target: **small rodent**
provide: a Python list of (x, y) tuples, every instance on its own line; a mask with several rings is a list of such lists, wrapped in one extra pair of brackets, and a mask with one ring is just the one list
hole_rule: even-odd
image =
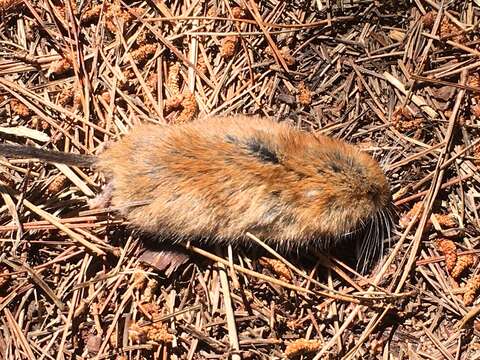
[(77, 155), (38, 149), (26, 146), (0, 145), (0, 154), (9, 157), (33, 157), (41, 160), (81, 166), (93, 166), (111, 180), (111, 203), (114, 207), (123, 208), (122, 213), (134, 227), (148, 233), (179, 241), (199, 238), (212, 244), (227, 243), (235, 245), (246, 243), (245, 233), (250, 232), (276, 248), (307, 249), (311, 247), (327, 248), (334, 242), (366, 226), (386, 224), (386, 214), (391, 202), (389, 184), (378, 163), (356, 147), (339, 140), (298, 130), (285, 123), (278, 123), (270, 119), (242, 116), (223, 116), (209, 118), (174, 126), (167, 126), (150, 124), (137, 126), (129, 133), (98, 156)]

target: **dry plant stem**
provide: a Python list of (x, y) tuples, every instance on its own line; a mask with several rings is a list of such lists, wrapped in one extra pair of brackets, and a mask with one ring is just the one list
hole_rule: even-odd
[(440, 5), (435, 2), (431, 0), (423, 0), (433, 8), (438, 11), (438, 12), (443, 11), (443, 12), (447, 18), (451, 21), (457, 26), (462, 29), (465, 29), (465, 25), (461, 22), (456, 19), (453, 15), (451, 15), (449, 11), (444, 9), (443, 4), (444, 6), (443, 1), (441, 5)]
[[(457, 96), (456, 101), (449, 120), (449, 124), (444, 141), (444, 147), (437, 163), (436, 169), (429, 192), (424, 202), (424, 210), (420, 220), (419, 225), (415, 234), (413, 246), (402, 276), (396, 288), (395, 292), (399, 292), (402, 288), (410, 271), (415, 263), (415, 258), (419, 248), (423, 232), (427, 222), (430, 217), (432, 207), (435, 200), (441, 187), (445, 170), (440, 168), (447, 159), (448, 153), (450, 149), (452, 137), (458, 111), (461, 103), (465, 94), (465, 90), (461, 89)], [(463, 71), (461, 79), (461, 82), (464, 86), (467, 74)]]
[[(73, 296), (71, 300), (66, 322), (60, 344), (59, 349), (60, 349), (57, 355), (57, 360), (61, 360), (64, 358), (63, 349), (68, 336), (72, 321), (75, 311), (78, 300), (79, 294), (79, 290), (74, 290)], [(82, 276), (85, 272), (88, 261), (89, 255), (85, 253), (82, 263), (81, 269), (78, 276), (77, 283), (81, 281)]]
[[(82, 117), (58, 105), (44, 99), (33, 92), (15, 83), (0, 77), (0, 84), (4, 89), (10, 93), (22, 103), (27, 105), (30, 109), (34, 111), (36, 115), (60, 132), (67, 138), (77, 147), (89, 153), (89, 149), (75, 139), (71, 134), (54, 122), (47, 116), (33, 103), (26, 100), (27, 97), (46, 107), (55, 110), (69, 118), (73, 119), (97, 130), (105, 132), (101, 127), (86, 120)], [(114, 137), (114, 134), (107, 133), (109, 135)]]
[(435, 84), (447, 86), (465, 90), (476, 93), (480, 93), (480, 88), (470, 86), (452, 82), (446, 81), (441, 80), (428, 77), (421, 76), (414, 74), (410, 74), (409, 76), (415, 80), (417, 80), (420, 82), (430, 83)]
[(3, 311), (5, 315), (7, 324), (17, 340), (21, 344), (19, 344), (22, 349), (29, 360), (35, 360), (36, 358), (34, 355), (29, 343), (22, 330), (16, 321), (12, 314), (8, 308), (4, 308)]
[(283, 57), (275, 43), (264, 25), (263, 20), (257, 6), (256, 2), (253, 0), (249, 0), (249, 4), (251, 8), (251, 12), (255, 19), (258, 25), (264, 34), (267, 40), (275, 55), (275, 60), (281, 64), (279, 64), (288, 74), (289, 69)]
[(131, 296), (132, 297), (135, 286), (133, 283), (122, 296), (121, 302), (116, 310), (115, 315), (113, 319), (111, 324), (105, 334), (105, 338), (102, 343), (99, 349), (98, 354), (94, 359), (100, 359), (100, 354), (102, 354), (108, 343), (117, 324), (120, 317), (121, 316), (126, 305), (130, 300)]
[(431, 331), (426, 327), (422, 325), (422, 327), (425, 333), (431, 339), (434, 344), (440, 351), (445, 358), (449, 360), (455, 360), (453, 357), (445, 347)]
[(157, 114), (157, 116), (162, 117), (162, 108), (161, 110), (158, 104), (153, 97), (153, 96), (149, 88), (146, 84), (142, 76), (130, 54), (127, 54), (128, 60), (144, 92), (146, 93), (150, 103), (153, 107), (155, 110)]
[(434, 151), (443, 146), (443, 143), (439, 143), (429, 148), (414, 154), (400, 161), (387, 165), (385, 169), (387, 171), (391, 171), (396, 168), (406, 165), (411, 162), (420, 158)]
[[(403, 161), (393, 164), (387, 167), (387, 170), (390, 171), (395, 168), (401, 165), (405, 165), (423, 155), (439, 148), (443, 146), (443, 142), (441, 142), (428, 149), (418, 153), (408, 158)], [(477, 139), (457, 153), (453, 156), (452, 156), (442, 165), (441, 169), (445, 169), (457, 159), (464, 154), (472, 149), (478, 144), (480, 143), (480, 139)], [(434, 171), (416, 183), (414, 189), (417, 188), (433, 177)], [(442, 189), (445, 188), (446, 182), (442, 187)], [(464, 176), (472, 176), (469, 174)], [(458, 178), (464, 178), (463, 176)], [(448, 182), (449, 184), (452, 180)]]
[(34, 269), (30, 268), (27, 264), (18, 265), (7, 259), (3, 259), (3, 262), (14, 269), (16, 272), (25, 271), (31, 276), (33, 280), (50, 298), (61, 311), (65, 310), (65, 306), (62, 302), (44, 280), (36, 273)]
[[(229, 284), (227, 272), (226, 267), (223, 263), (218, 263), (219, 269), (219, 273), (223, 296), (227, 325), (229, 337), (228, 336), (230, 345), (234, 351), (239, 351), (240, 347), (239, 346), (237, 329), (235, 319), (234, 310), (231, 297)], [(232, 354), (232, 360), (240, 360), (241, 358), (239, 354)]]
[[(441, 185), (440, 189), (445, 189), (451, 186), (462, 182), (474, 176), (476, 174), (472, 173), (471, 174), (467, 174), (462, 176), (457, 177), (446, 182)], [(429, 190), (425, 190), (413, 195), (404, 198), (396, 201), (394, 202), (395, 206), (398, 206), (404, 204), (422, 197), (428, 194)], [(434, 172), (433, 174), (432, 172), (432, 178), (433, 176)]]
[[(59, 221), (56, 217), (41, 209), (25, 199), (21, 199), (21, 195), (13, 195), (18, 200), (22, 200), (23, 205), (24, 205), (32, 211), (50, 223), (57, 228), (65, 233), (74, 241), (79, 243), (92, 252), (99, 256), (106, 255), (105, 252), (95, 245), (87, 241), (86, 239), (70, 229)], [(8, 188), (6, 184), (1, 184), (2, 186), (1, 190), (7, 190), (12, 193)]]
[[(427, 103), (419, 96), (413, 94), (411, 97), (412, 102), (419, 107), (424, 111), (431, 117), (434, 118), (438, 117), (438, 114), (434, 109), (427, 105)], [(399, 90), (405, 95), (409, 94), (408, 93), (403, 84), (397, 79), (389, 73), (384, 71), (383, 75), (388, 82), (389, 82)]]
[(456, 325), (457, 329), (462, 329), (464, 328), (480, 314), (480, 304), (474, 307), (467, 312), (463, 317)]
[(87, 196), (91, 197), (95, 196), (95, 194), (79, 177), (79, 176), (74, 173), (67, 165), (61, 164), (54, 164), (59, 170)]
[[(341, 265), (345, 265), (332, 260), (325, 255), (317, 252), (315, 254), (322, 265), (332, 270), (345, 280), (352, 288), (357, 290), (358, 293), (363, 293), (364, 291), (360, 285), (349, 276), (347, 274), (344, 269), (361, 278), (363, 277), (355, 273), (350, 269), (343, 266), (343, 270)], [(363, 278), (362, 280), (367, 280)]]
[[(102, 256), (107, 254), (95, 245), (89, 242), (84, 238), (64, 225), (55, 217), (31, 203), (27, 200), (23, 199), (22, 203), (33, 212), (40, 216), (60, 230), (67, 234), (72, 240), (79, 243), (89, 250), (96, 254), (98, 256)], [(16, 198), (19, 199), (19, 197)]]
[[(419, 64), (416, 69), (417, 75), (422, 73), (427, 62), (429, 53), (431, 48), (433, 44), (433, 40), (429, 39), (426, 45), (423, 49), (422, 55), (420, 59)], [(443, 10), (443, 6), (438, 12), (431, 31), (433, 35), (438, 31), (441, 21)], [(412, 85), (406, 94), (406, 98), (404, 99), (403, 106), (407, 104), (410, 99), (418, 106), (421, 106), (414, 101), (415, 94), (413, 94), (413, 90), (415, 85), (415, 79)]]

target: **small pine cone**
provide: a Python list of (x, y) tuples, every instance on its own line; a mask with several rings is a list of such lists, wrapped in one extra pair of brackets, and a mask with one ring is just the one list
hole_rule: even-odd
[[(291, 54), (291, 52), (290, 48), (285, 46), (286, 47), (283, 47), (279, 50), (285, 62), (288, 66), (295, 64), (296, 60)], [(265, 49), (265, 52), (268, 56), (273, 57), (275, 56), (274, 53), (273, 49), (269, 46)]]
[(169, 333), (166, 324), (158, 322), (157, 323), (153, 323), (151, 326), (147, 326), (147, 339), (153, 341), (158, 342), (164, 344), (168, 344), (172, 342), (174, 338), (172, 334)]
[(46, 191), (50, 194), (56, 194), (63, 190), (65, 186), (67, 183), (67, 178), (64, 174), (57, 176), (49, 185)]
[(245, 17), (245, 10), (238, 6), (234, 6), (236, 7), (232, 7), (231, 9), (233, 17), (233, 18), (237, 19), (241, 19)]
[(465, 290), (466, 290), (463, 297), (464, 303), (467, 307), (468, 306), (472, 305), (475, 299), (476, 295), (476, 294), (480, 288), (480, 275), (476, 275), (469, 279), (469, 280), (465, 286)]
[[(439, 33), (440, 37), (447, 37), (451, 35), (459, 33), (461, 29), (451, 22), (448, 18), (444, 17), (441, 22), (440, 27)], [(467, 40), (464, 34), (458, 34), (448, 39), (456, 42), (463, 43)]]
[(98, 335), (90, 335), (86, 343), (86, 347), (88, 354), (93, 355), (97, 354), (100, 349), (102, 342), (102, 336)]
[(55, 6), (54, 4), (54, 7), (56, 11), (60, 16), (60, 18), (65, 20), (66, 11), (65, 6)]
[(150, 91), (156, 91), (157, 87), (158, 79), (158, 74), (154, 72), (150, 74), (149, 74), (146, 80), (146, 84), (148, 87)]
[(151, 302), (158, 287), (158, 281), (154, 279), (148, 279), (145, 289), (142, 293), (141, 297), (142, 301)]
[(452, 269), (451, 274), (452, 278), (457, 279), (458, 279), (463, 272), (474, 264), (475, 260), (474, 256), (470, 254), (466, 255), (462, 255), (458, 256), (457, 261), (454, 268)]
[(480, 73), (476, 72), (476, 73), (470, 75), (467, 80), (466, 85), (472, 87), (479, 89), (480, 89)]
[(477, 144), (473, 149), (473, 156), (475, 157), (474, 161), (477, 166), (479, 166), (480, 164), (480, 144)]
[(437, 14), (436, 12), (432, 11), (431, 11), (427, 13), (422, 17), (422, 21), (425, 27), (430, 29), (433, 27)]
[(422, 118), (415, 119), (413, 115), (406, 108), (402, 107), (398, 107), (392, 114), (392, 124), (395, 129), (401, 132), (405, 132), (414, 131), (422, 128), (423, 122), (424, 122)]
[(189, 91), (185, 91), (181, 105), (183, 109), (179, 115), (174, 122), (177, 124), (189, 122), (193, 120), (198, 110), (198, 106), (196, 100), (195, 95)]
[(233, 57), (235, 54), (235, 52), (239, 42), (239, 37), (235, 35), (233, 36), (226, 36), (222, 41), (220, 50), (220, 54), (223, 58), (227, 59)]
[(176, 96), (180, 93), (179, 86), (180, 63), (174, 63), (170, 68), (168, 73), (167, 82), (167, 86), (171, 92), (172, 96)]
[(155, 302), (146, 302), (141, 305), (144, 312), (152, 319), (160, 317), (161, 312), (161, 308), (159, 304)]
[(205, 74), (207, 73), (207, 67), (205, 59), (203, 55), (200, 55), (197, 59), (197, 69), (200, 73)]
[(141, 63), (145, 61), (149, 58), (154, 55), (157, 49), (157, 45), (151, 44), (147, 44), (142, 46), (141, 46), (137, 49), (131, 52), (132, 57), (137, 63)]
[(128, 330), (128, 337), (131, 342), (134, 343), (138, 344), (143, 343), (146, 341), (146, 331), (145, 327), (143, 327), (139, 326), (136, 322), (132, 322), (129, 327)]
[(421, 130), (422, 127), (424, 123), (423, 119), (419, 118), (410, 121), (406, 121), (400, 122), (398, 127), (396, 129), (402, 132), (408, 132), (412, 131)]
[(29, 108), (18, 100), (14, 99), (10, 101), (10, 106), (12, 113), (19, 116), (23, 118), (29, 117), (31, 114), (31, 112)]
[(286, 282), (291, 282), (293, 278), (290, 270), (281, 260), (266, 257), (262, 257), (259, 259), (259, 263), (263, 266), (267, 268), (274, 273), (282, 280)]
[(149, 32), (147, 29), (143, 29), (139, 34), (136, 39), (136, 41), (135, 41), (138, 46), (142, 46), (148, 44)]
[(129, 24), (136, 19), (137, 16), (141, 16), (144, 12), (144, 10), (140, 8), (135, 8), (123, 9), (118, 2), (108, 6), (105, 17), (106, 20), (105, 25), (108, 30), (113, 33), (118, 32), (117, 22), (120, 22), (124, 26)]
[(319, 351), (324, 343), (319, 340), (314, 340), (298, 339), (288, 344), (284, 352), (285, 356), (289, 359), (299, 357), (299, 356), (308, 354)]
[(297, 101), (303, 106), (308, 106), (311, 104), (312, 100), (312, 94), (310, 90), (306, 87), (303, 81), (298, 85), (298, 90)]
[(97, 5), (86, 11), (82, 14), (81, 19), (81, 23), (83, 24), (92, 23), (98, 21), (99, 18), (102, 10), (103, 5), (101, 4), (102, 5)]
[[(413, 205), (413, 206), (408, 212), (401, 217), (399, 221), (399, 225), (403, 228), (406, 228), (415, 215), (419, 210), (422, 206), (422, 202), (418, 202)], [(418, 218), (417, 216), (417, 220), (418, 222)]]
[(218, 11), (216, 7), (215, 6), (211, 6), (208, 10), (207, 13), (207, 17), (217, 17), (218, 13)]
[(437, 241), (437, 247), (440, 252), (445, 256), (446, 267), (449, 273), (451, 273), (455, 266), (457, 261), (457, 251), (455, 243), (453, 241), (446, 239), (441, 239)]
[(106, 19), (105, 24), (106, 29), (112, 33), (114, 34), (120, 30), (118, 28), (116, 22), (114, 22), (112, 17), (108, 17), (107, 15)]
[(160, 342), (165, 344), (173, 342), (173, 335), (169, 333), (166, 325), (162, 323), (158, 322), (150, 325), (140, 326), (136, 323), (131, 323), (128, 332), (129, 339), (134, 343), (144, 343), (149, 340), (151, 341)]
[(286, 64), (289, 66), (291, 66), (295, 64), (296, 60), (291, 54), (290, 48), (286, 47), (283, 47), (280, 51)]
[(53, 74), (54, 75), (60, 75), (72, 69), (73, 65), (73, 63), (72, 59), (68, 58), (63, 58), (53, 63), (52, 63), (49, 68), (47, 72), (47, 77)]
[(141, 17), (145, 12), (146, 11), (142, 8), (138, 7), (131, 7), (133, 8), (124, 9), (120, 9), (120, 16), (124, 22), (125, 24), (129, 24), (133, 21), (137, 19), (137, 17)]
[(457, 227), (458, 224), (452, 214), (435, 214), (435, 217), (438, 223), (444, 228), (452, 228)]
[(108, 91), (103, 91), (105, 92), (101, 93), (100, 97), (108, 104), (110, 103), (111, 97), (110, 92)]
[(73, 103), (73, 99), (75, 94), (75, 92), (73, 88), (66, 88), (62, 90), (62, 91), (59, 95), (58, 100), (58, 104), (64, 107)]
[(169, 113), (175, 110), (182, 108), (183, 96), (180, 95), (166, 100), (165, 103), (165, 112), (168, 113)]
[(475, 118), (479, 119), (480, 117), (480, 103), (476, 103), (478, 104), (472, 105), (470, 109), (472, 113), (475, 117)]
[(146, 287), (148, 280), (145, 272), (141, 267), (136, 269), (135, 269), (132, 276), (133, 284), (134, 288), (137, 290), (142, 290)]

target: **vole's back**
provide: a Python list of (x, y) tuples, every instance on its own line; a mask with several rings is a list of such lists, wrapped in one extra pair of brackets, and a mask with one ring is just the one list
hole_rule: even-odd
[(148, 201), (147, 205), (126, 208), (125, 215), (135, 226), (150, 233), (167, 235), (175, 239), (203, 238), (215, 241), (233, 241), (241, 239), (246, 230), (278, 245), (309, 245), (305, 242), (321, 242), (328, 238), (337, 238), (356, 229), (380, 212), (388, 205), (389, 191), (387, 182), (376, 162), (352, 146), (340, 141), (299, 131), (287, 125), (264, 119), (238, 116), (212, 118), (178, 126), (141, 125), (103, 153), (98, 159), (98, 167), (112, 179), (113, 187), (112, 205), (120, 207), (133, 203)]

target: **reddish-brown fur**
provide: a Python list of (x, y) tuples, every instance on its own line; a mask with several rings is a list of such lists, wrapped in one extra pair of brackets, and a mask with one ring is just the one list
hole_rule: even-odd
[[(234, 244), (245, 239), (244, 234), (250, 232), (275, 245), (298, 248), (310, 245), (326, 246), (328, 239), (337, 239), (359, 228), (388, 206), (390, 201), (389, 185), (377, 162), (353, 146), (342, 141), (297, 130), (290, 126), (265, 119), (241, 116), (212, 118), (175, 126), (140, 125), (100, 155), (96, 166), (111, 178), (113, 185), (112, 206), (124, 208), (123, 213), (133, 226), (148, 233), (157, 234), (177, 241), (199, 238), (212, 242), (228, 242)], [(147, 202), (147, 204), (129, 207), (129, 204)]]

